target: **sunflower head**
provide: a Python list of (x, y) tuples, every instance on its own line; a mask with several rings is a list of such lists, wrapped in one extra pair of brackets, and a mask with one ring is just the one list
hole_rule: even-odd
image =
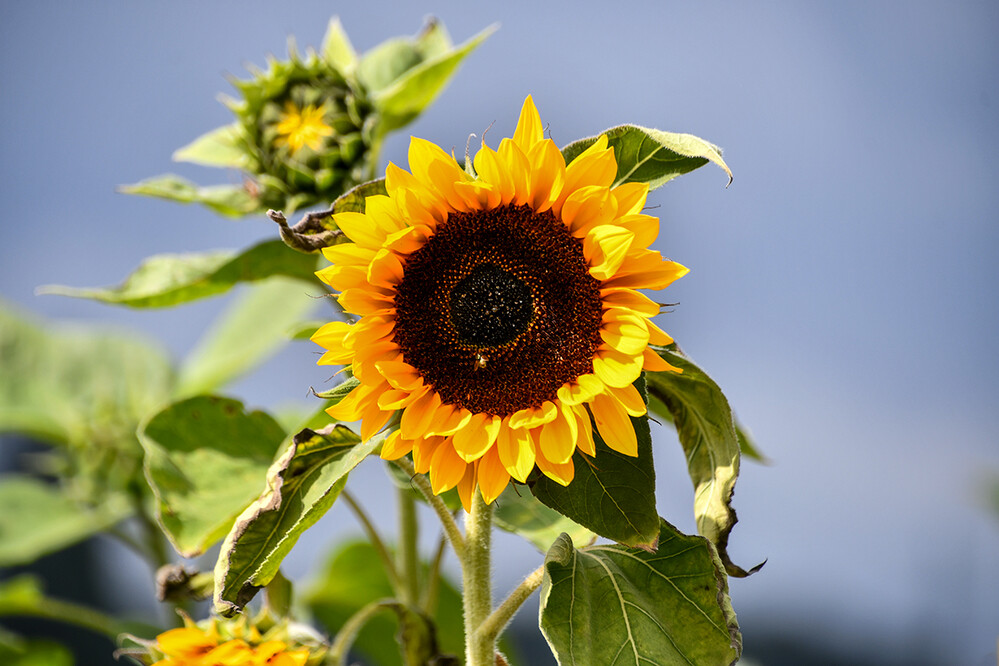
[(428, 473), (436, 494), (457, 486), (466, 508), (477, 486), (488, 503), (497, 497), (512, 478), (523, 483), (535, 469), (565, 486), (573, 480), (573, 454), (595, 456), (594, 427), (610, 447), (629, 456), (637, 454), (636, 436), (629, 417), (646, 414), (645, 401), (633, 384), (644, 369), (676, 371), (648, 347), (673, 341), (651, 321), (662, 308), (638, 289), (663, 289), (688, 270), (648, 248), (658, 234), (658, 219), (642, 213), (649, 186), (638, 182), (616, 185), (617, 163), (605, 136), (568, 164), (554, 142), (544, 137), (538, 112), (529, 96), (525, 101), (514, 136), (493, 149), (483, 141), (470, 176), (454, 158), (432, 143), (414, 137), (409, 148), (409, 172), (390, 163), (386, 175), (386, 194), (366, 198), (365, 211), (336, 214), (333, 219), (351, 242), (324, 249), (332, 265), (317, 274), (336, 291), (343, 310), (358, 316), (356, 323), (330, 322), (318, 330), (312, 339), (327, 350), (318, 363), (348, 365), (361, 384), (327, 412), (338, 421), (361, 421), (362, 438), (373, 436), (401, 412), (397, 428), (384, 443), (381, 456), (391, 460), (411, 453), (417, 472)]

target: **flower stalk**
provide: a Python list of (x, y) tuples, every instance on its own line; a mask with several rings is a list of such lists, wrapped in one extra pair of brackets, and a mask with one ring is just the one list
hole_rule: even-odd
[(490, 636), (481, 632), (480, 628), (492, 611), (491, 589), (491, 546), (492, 506), (486, 503), (481, 492), (477, 491), (473, 495), (470, 510), (466, 515), (465, 526), (465, 556), (462, 569), (463, 580), (464, 623), (466, 647), (466, 666), (492, 666), (495, 662), (495, 634)]

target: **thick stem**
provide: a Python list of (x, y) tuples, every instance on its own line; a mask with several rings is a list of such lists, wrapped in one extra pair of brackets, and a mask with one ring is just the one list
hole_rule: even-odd
[(397, 489), (399, 515), (400, 541), (398, 568), (403, 579), (402, 584), (401, 596), (405, 604), (412, 606), (418, 605), (420, 595), (420, 576), (418, 550), (419, 526), (416, 508), (416, 500), (411, 491), (404, 488)]
[(411, 482), (417, 487), (437, 514), (444, 528), (445, 534), (450, 542), (459, 560), (464, 563), (465, 544), (464, 540), (450, 511), (438, 495), (434, 494), (429, 481), (425, 475), (416, 473), (412, 463), (404, 457), (392, 462), (399, 467), (411, 478)]
[(478, 632), (482, 635), (482, 640), (495, 641), (520, 607), (541, 584), (544, 570), (543, 565), (530, 574), (526, 578), (478, 628)]
[(464, 624), (466, 647), (466, 666), (495, 666), (495, 637), (486, 636), (478, 630), (492, 610), (491, 591), (491, 517), (492, 507), (486, 503), (477, 489), (473, 496), (470, 511), (466, 516), (465, 527), (465, 556), (463, 567)]

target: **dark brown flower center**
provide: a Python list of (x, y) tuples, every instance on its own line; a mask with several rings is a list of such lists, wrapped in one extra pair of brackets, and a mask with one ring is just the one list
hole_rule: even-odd
[(598, 281), (589, 275), (580, 240), (573, 237), (563, 223), (550, 212), (536, 213), (527, 206), (509, 206), (473, 213), (453, 213), (424, 246), (409, 256), (395, 299), (396, 311), (395, 337), (407, 362), (416, 367), (445, 403), (500, 416), (555, 399), (558, 388), (582, 374), (592, 373), (592, 359), (601, 341), (599, 332), (602, 311)]

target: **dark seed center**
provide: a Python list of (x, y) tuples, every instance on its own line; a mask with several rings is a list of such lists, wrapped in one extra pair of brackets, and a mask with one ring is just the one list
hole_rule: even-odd
[(526, 331), (532, 319), (533, 307), (530, 289), (524, 282), (514, 275), (493, 264), (481, 264), (473, 269), (471, 273), (457, 283), (451, 293), (449, 305), (450, 320), (462, 342), (481, 347), (496, 347), (512, 341)]

